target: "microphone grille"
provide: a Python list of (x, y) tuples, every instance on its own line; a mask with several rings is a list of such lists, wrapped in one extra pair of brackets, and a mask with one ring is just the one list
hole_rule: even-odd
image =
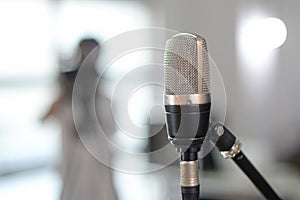
[(174, 36), (168, 40), (166, 44), (166, 48), (164, 56), (164, 68), (165, 90), (165, 95), (180, 95), (201, 94), (205, 94), (209, 93), (210, 89), (210, 80), (209, 63), (207, 45), (205, 39), (201, 36), (193, 34), (187, 33), (182, 33)]

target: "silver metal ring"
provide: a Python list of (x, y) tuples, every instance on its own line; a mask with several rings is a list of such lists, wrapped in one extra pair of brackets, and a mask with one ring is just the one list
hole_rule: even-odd
[(182, 161), (180, 162), (181, 180), (181, 186), (186, 187), (191, 187), (198, 186), (199, 184), (199, 177), (198, 172), (199, 164), (197, 160), (195, 161)]
[(210, 93), (206, 93), (208, 94), (200, 94), (182, 95), (164, 95), (164, 105), (184, 105), (201, 104), (209, 103), (211, 102)]
[(242, 143), (238, 140), (236, 140), (234, 144), (229, 151), (221, 151), (221, 155), (225, 158), (227, 159), (228, 158), (232, 158), (236, 156), (236, 155), (240, 153), (242, 145)]

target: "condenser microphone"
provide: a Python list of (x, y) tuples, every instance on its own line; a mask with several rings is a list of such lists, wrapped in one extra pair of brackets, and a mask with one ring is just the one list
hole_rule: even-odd
[(181, 174), (182, 199), (199, 199), (199, 190), (198, 166), (198, 154), (204, 141), (209, 125), (210, 109), (211, 105), (210, 90), (210, 77), (209, 62), (207, 46), (205, 39), (201, 36), (195, 34), (185, 33), (180, 33), (170, 38), (166, 43), (164, 59), (164, 78), (165, 86), (164, 101), (166, 117), (166, 122), (168, 137), (171, 143), (181, 154), (180, 168)]

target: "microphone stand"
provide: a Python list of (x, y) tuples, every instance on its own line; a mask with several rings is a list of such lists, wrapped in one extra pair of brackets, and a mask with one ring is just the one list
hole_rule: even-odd
[(210, 129), (213, 138), (219, 138), (216, 145), (219, 150), (224, 158), (231, 158), (238, 166), (248, 177), (256, 187), (264, 196), (267, 200), (279, 200), (281, 199), (272, 188), (268, 183), (252, 164), (241, 150), (241, 142), (226, 128), (222, 124), (218, 123), (213, 123)]

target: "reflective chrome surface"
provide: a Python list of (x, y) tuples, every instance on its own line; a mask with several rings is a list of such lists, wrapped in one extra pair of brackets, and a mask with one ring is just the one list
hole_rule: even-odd
[(186, 105), (197, 104), (201, 104), (210, 103), (211, 101), (209, 92), (208, 94), (201, 94), (183, 95), (164, 95), (164, 105)]
[(186, 187), (191, 187), (198, 186), (199, 184), (199, 177), (198, 172), (199, 164), (197, 160), (195, 161), (182, 161), (180, 162), (181, 180), (181, 186)]

